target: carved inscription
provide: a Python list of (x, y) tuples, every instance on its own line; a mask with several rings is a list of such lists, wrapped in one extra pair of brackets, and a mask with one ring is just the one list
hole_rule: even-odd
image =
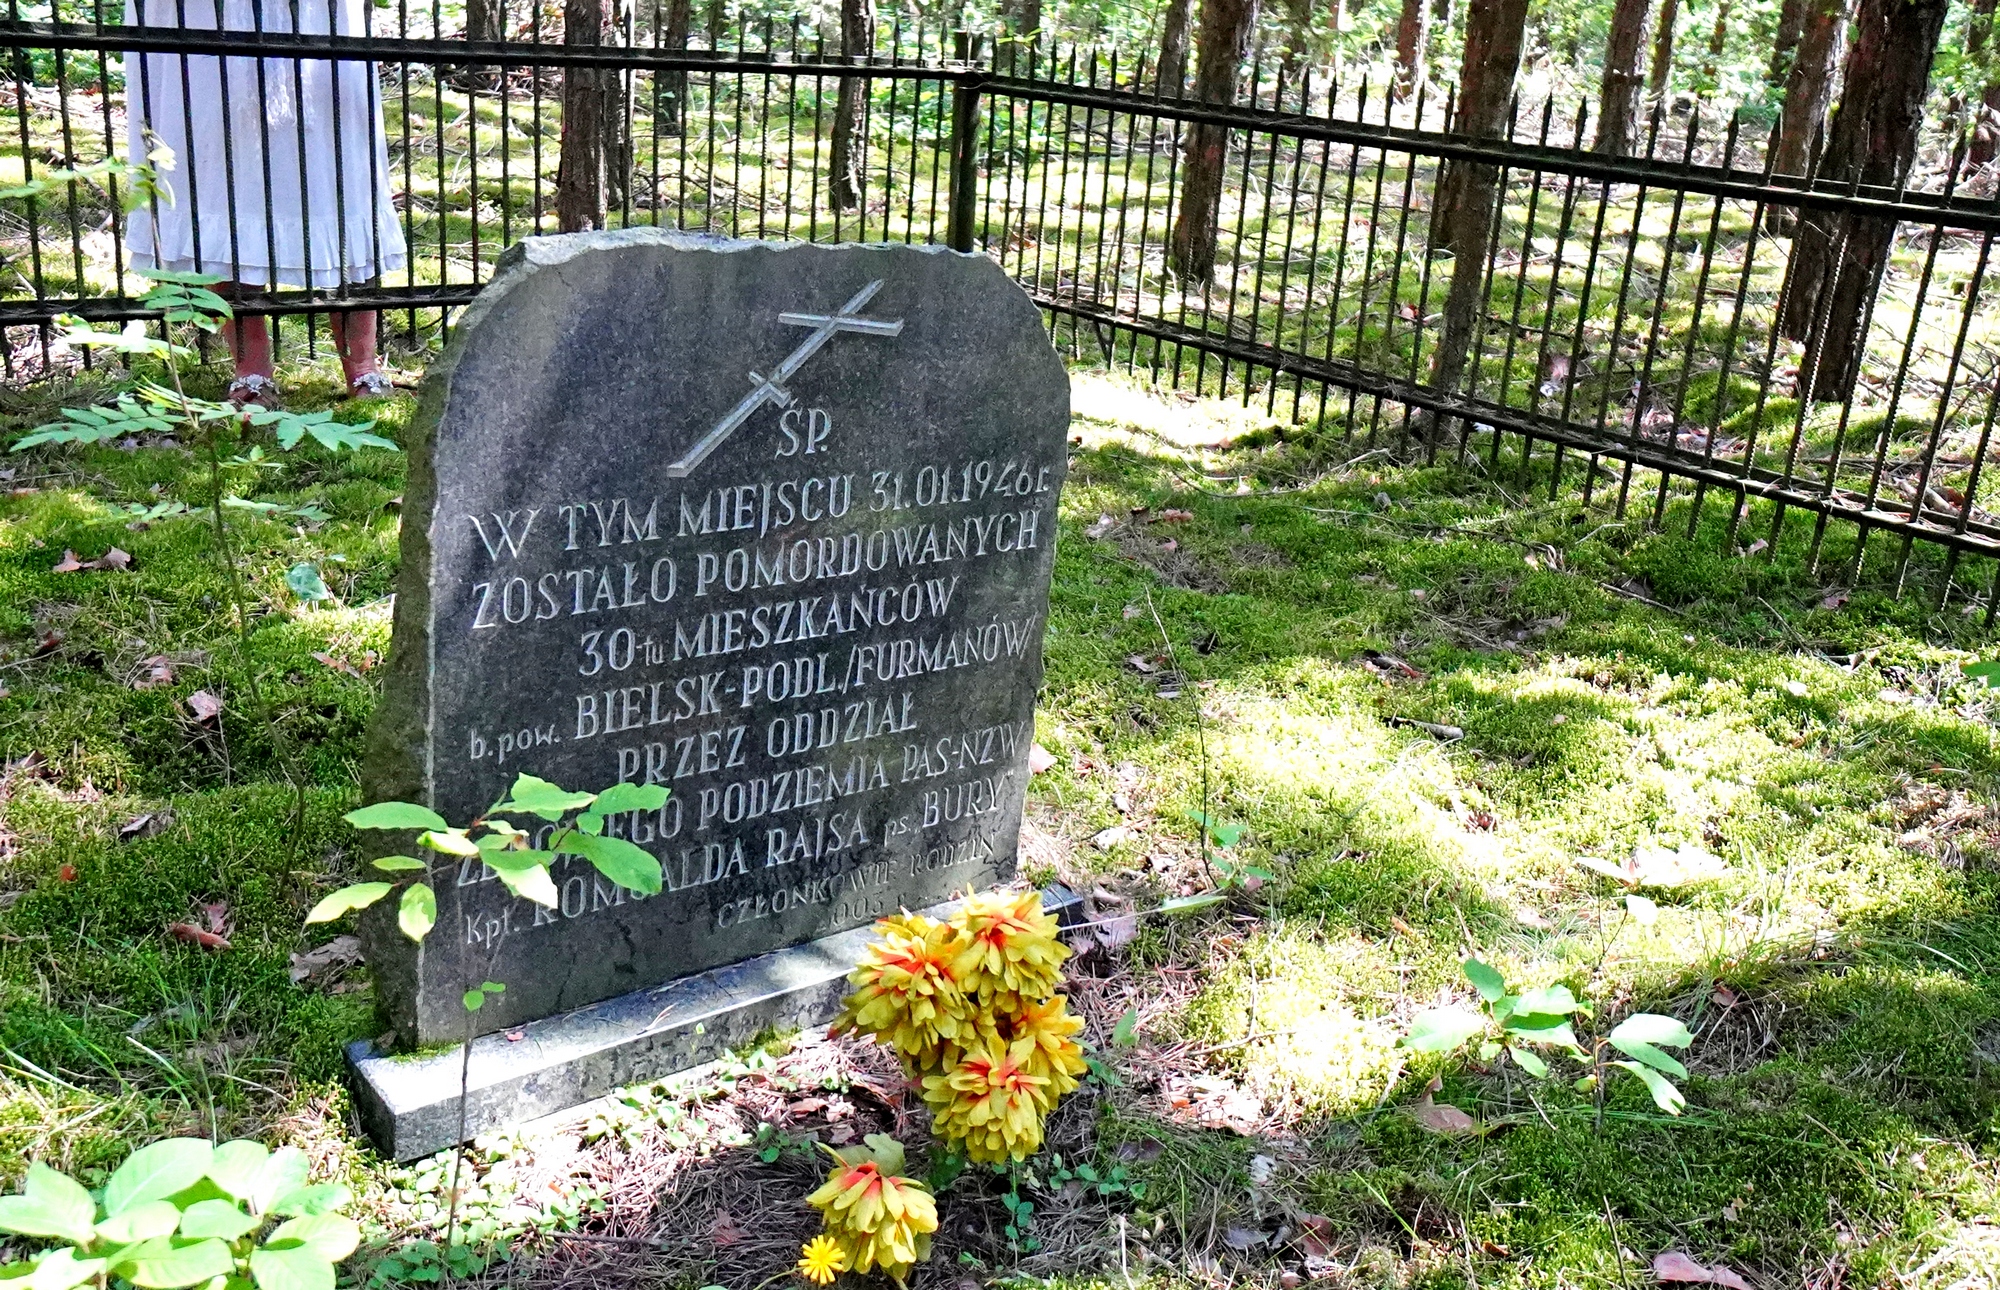
[(988, 259), (912, 248), (775, 247), (624, 233), (536, 241), (504, 267), (456, 333), (416, 440), (430, 471), (413, 470), (396, 625), (404, 666), (384, 699), (386, 747), (421, 747), (383, 785), (398, 797), (418, 778), (431, 805), (457, 822), (479, 815), (523, 772), (587, 791), (627, 781), (671, 790), (661, 810), (606, 817), (602, 828), (658, 859), (662, 889), (646, 896), (618, 886), (579, 856), (555, 860), (553, 906), (514, 897), (493, 871), (470, 859), (439, 890), (438, 934), (417, 965), (414, 1010), (392, 988), (388, 1004), (423, 1042), (462, 1033), (461, 978), (508, 981), (476, 1025), (509, 1025), (862, 924), (900, 906), (921, 907), (1011, 874), (1026, 780), (1060, 492), (1066, 472), (1067, 382), (1033, 305)]

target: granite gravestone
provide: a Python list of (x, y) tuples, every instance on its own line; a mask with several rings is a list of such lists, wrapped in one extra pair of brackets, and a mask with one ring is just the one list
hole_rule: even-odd
[(459, 995), (482, 978), (508, 986), (474, 1018), (479, 1033), (510, 1028), (864, 925), (895, 908), (922, 908), (1011, 876), (1025, 790), (1068, 421), (1068, 381), (1030, 300), (989, 259), (932, 248), (749, 243), (634, 230), (528, 240), (511, 249), (426, 380), (405, 502), (392, 657), (364, 776), (367, 799), (421, 800), (461, 824), (498, 802), (521, 771), (585, 791), (624, 781), (668, 786), (665, 808), (613, 818), (609, 828), (660, 859), (665, 890), (646, 898), (618, 888), (578, 856), (555, 863), (556, 909), (517, 899), (475, 861), (440, 883), (437, 929), (417, 948), (378, 909), (362, 924), (380, 996), (405, 1044), (457, 1042), (468, 1024)]

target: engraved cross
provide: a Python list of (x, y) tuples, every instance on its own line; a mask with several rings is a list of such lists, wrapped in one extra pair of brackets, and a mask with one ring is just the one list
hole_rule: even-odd
[(858, 313), (885, 283), (879, 280), (869, 283), (832, 315), (785, 312), (777, 316), (781, 324), (810, 328), (811, 332), (769, 377), (754, 371), (749, 373), (752, 389), (742, 400), (665, 472), (671, 477), (686, 477), (753, 413), (768, 402), (784, 409), (796, 401), (785, 383), (840, 331), (891, 337), (899, 335), (904, 322), (858, 317)]

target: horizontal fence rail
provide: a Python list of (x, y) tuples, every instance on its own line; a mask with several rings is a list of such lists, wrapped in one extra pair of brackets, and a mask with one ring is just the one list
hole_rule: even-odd
[[(1109, 53), (1013, 41), (990, 53), (964, 34), (886, 19), (850, 53), (833, 30), (734, 23), (679, 3), (611, 3), (598, 41), (564, 43), (560, 9), (492, 3), (484, 40), (435, 10), (368, 11), (358, 1), (134, 3), (147, 26), (68, 6), (0, 18), (16, 121), (0, 151), (0, 188), (125, 155), (136, 114), (164, 129), (135, 145), (141, 157), (187, 116), (196, 156), (172, 158), (190, 213), (142, 204), (151, 229), (191, 223), (204, 264), (240, 281), (239, 309), (281, 317), (280, 338), (315, 346), (325, 312), (379, 307), (413, 348), (431, 346), (515, 240), (560, 229), (565, 103), (589, 106), (606, 156), (601, 220), (761, 238), (940, 243), (993, 256), (1043, 306), (1059, 344), (1177, 388), (1259, 402), (1274, 422), (1412, 457), (1505, 469), (1650, 525), (1710, 523), (1747, 554), (1802, 540), (1833, 581), (1902, 587), (1915, 570), (1942, 598), (1995, 616), (2000, 512), (1988, 463), (2000, 400), (2000, 322), (1989, 254), (2000, 224), (1992, 174), (1966, 169), (1947, 131), (1928, 135), (1909, 181), (1896, 189), (1774, 173), (1768, 129), (1744, 114), (1656, 107), (1634, 157), (1591, 153), (1587, 112), (1520, 106), (1500, 139), (1452, 134), (1450, 93), (1250, 66), (1231, 105), (1189, 99), (1178, 76)], [(0, 303), (6, 372), (21, 381), (74, 366), (51, 323), (65, 313), (106, 321), (144, 317), (116, 176), (0, 202), (0, 249), (11, 269)], [(325, 280), (263, 273), (285, 238), (299, 239)], [(332, 128), (309, 109), (330, 86)], [(197, 88), (235, 101), (200, 108)]]

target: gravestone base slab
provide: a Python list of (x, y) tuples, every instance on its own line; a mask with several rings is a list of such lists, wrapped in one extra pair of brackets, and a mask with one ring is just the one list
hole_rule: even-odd
[[(381, 1055), (368, 1040), (348, 1046), (360, 1121), (380, 1151), (399, 1162), (422, 1158), (487, 1131), (503, 1129), (580, 1105), (619, 1088), (698, 1066), (773, 1029), (805, 1028), (830, 1021), (847, 989), (846, 980), (874, 933), (871, 925), (743, 960), (473, 1040), (463, 1139), (458, 1125), (463, 1047), (407, 1056)], [(1054, 884), (1043, 891), (1044, 907), (1066, 925), (1081, 917), (1081, 898)], [(959, 902), (950, 902), (923, 911), (936, 919), (948, 918)]]

